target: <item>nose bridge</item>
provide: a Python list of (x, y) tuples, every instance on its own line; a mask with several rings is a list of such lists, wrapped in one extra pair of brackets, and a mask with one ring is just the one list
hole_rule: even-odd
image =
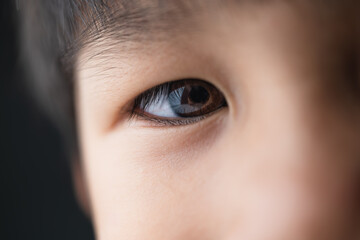
[[(268, 228), (276, 234), (280, 233), (285, 228), (295, 228), (299, 231), (307, 229), (309, 233), (316, 224), (330, 218), (337, 218), (333, 223), (326, 223), (324, 229), (332, 228), (333, 224), (345, 224), (350, 217), (354, 191), (356, 186), (353, 186), (354, 169), (351, 164), (355, 164), (359, 159), (358, 141), (360, 133), (354, 111), (341, 103), (337, 105), (331, 104), (330, 99), (318, 92), (304, 89), (295, 94), (287, 89), (275, 88), (271, 89), (267, 88), (263, 98), (253, 102), (249, 108), (242, 112), (248, 115), (232, 120), (232, 126), (237, 130), (232, 130), (226, 142), (226, 157), (222, 160), (227, 164), (225, 168), (228, 173), (226, 182), (229, 187), (225, 188), (232, 192), (227, 195), (230, 200), (228, 206), (235, 206), (241, 207), (245, 224), (247, 229), (252, 229), (252, 226)], [(329, 230), (327, 234), (340, 234)], [(333, 239), (328, 235), (324, 239)], [(258, 89), (260, 96), (262, 90)], [(275, 215), (277, 220), (272, 220)]]
[[(250, 106), (242, 113), (247, 116), (242, 116), (245, 121), (242, 129), (235, 131), (232, 137), (235, 141), (234, 144), (245, 145), (245, 151), (253, 152), (268, 158), (272, 156), (278, 160), (295, 157), (297, 158), (305, 151), (306, 145), (310, 146), (311, 144), (308, 139), (315, 140), (309, 137), (310, 132), (309, 129), (313, 128), (311, 121), (300, 113), (304, 111), (304, 105), (294, 96), (275, 88), (271, 89), (267, 89), (263, 95), (260, 88), (257, 93), (262, 97), (251, 102)], [(233, 120), (236, 127), (241, 118)], [(240, 143), (235, 143), (237, 140)]]
[(286, 84), (280, 85), (274, 84), (257, 88), (256, 96), (262, 96), (262, 98), (254, 97), (249, 106), (243, 113), (246, 116), (234, 118), (232, 124), (236, 130), (232, 132), (229, 147), (233, 157), (231, 161), (240, 161), (236, 156), (244, 155), (244, 159), (252, 159), (247, 164), (265, 169), (270, 177), (272, 169), (274, 177), (279, 176), (278, 172), (288, 172), (287, 176), (292, 178), (297, 175), (304, 180), (310, 176), (325, 176), (329, 178), (341, 174), (358, 165), (360, 153), (360, 126), (357, 107), (353, 104), (349, 104), (344, 92), (329, 88), (320, 88), (321, 81), (316, 84), (308, 84), (300, 85)]
[(282, 84), (270, 83), (272, 84), (257, 87), (255, 93), (250, 94), (249, 106), (246, 106), (242, 114), (246, 116), (239, 116), (233, 120), (233, 126), (239, 130), (233, 132), (232, 138), (242, 144), (246, 144), (246, 148), (267, 156), (271, 156), (279, 160), (292, 161), (304, 161), (316, 158), (319, 160), (324, 158), (328, 162), (334, 158), (345, 157), (347, 152), (351, 152), (354, 148), (358, 148), (356, 140), (360, 140), (360, 132), (357, 112), (355, 105), (349, 102), (345, 92), (341, 91), (337, 92), (336, 88), (324, 88), (325, 83), (318, 82), (315, 84)]

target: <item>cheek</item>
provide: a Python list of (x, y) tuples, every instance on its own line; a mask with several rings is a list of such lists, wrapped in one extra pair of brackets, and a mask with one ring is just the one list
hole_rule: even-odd
[(83, 145), (86, 172), (93, 212), (93, 218), (97, 234), (102, 239), (146, 239), (146, 236), (150, 236), (154, 239), (200, 239), (211, 239), (212, 234), (208, 228), (213, 224), (206, 218), (209, 207), (205, 202), (205, 190), (201, 190), (205, 180), (214, 170), (215, 157), (206, 153), (215, 140), (215, 136), (219, 137), (219, 119), (217, 117), (196, 128), (197, 132), (191, 127), (166, 130), (152, 129), (144, 129), (133, 127), (117, 129), (107, 136), (100, 138), (87, 136)]
[[(216, 117), (199, 126), (166, 130), (129, 127), (122, 126), (105, 136), (83, 136), (83, 152), (95, 227), (99, 239), (148, 239), (150, 235), (152, 239), (205, 239), (246, 239), (289, 239), (294, 236), (301, 236), (301, 239), (333, 239), (329, 236), (339, 236), (350, 222), (344, 219), (354, 219), (349, 215), (355, 205), (346, 196), (353, 191), (350, 187), (347, 171), (340, 171), (341, 165), (336, 166), (307, 164), (300, 168), (277, 161), (275, 150), (259, 139), (253, 147), (249, 145), (249, 138), (240, 128), (236, 130), (224, 127), (228, 123), (220, 120), (227, 118)], [(90, 129), (85, 128), (83, 132), (90, 133)]]

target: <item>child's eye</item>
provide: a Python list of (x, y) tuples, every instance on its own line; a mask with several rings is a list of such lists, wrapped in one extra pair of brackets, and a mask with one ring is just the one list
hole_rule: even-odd
[(227, 106), (224, 96), (216, 87), (209, 83), (202, 80), (192, 79), (185, 79), (166, 83), (150, 89), (140, 95), (135, 99), (132, 111), (132, 116), (141, 117), (146, 120), (154, 121), (163, 125), (181, 125), (190, 124), (201, 120), (220, 109)]

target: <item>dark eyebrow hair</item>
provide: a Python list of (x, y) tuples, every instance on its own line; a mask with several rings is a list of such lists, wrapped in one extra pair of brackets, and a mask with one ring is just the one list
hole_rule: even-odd
[[(264, 5), (279, 2), (291, 4), (304, 0), (56, 0), (58, 2), (64, 1), (64, 6), (68, 1), (67, 8), (68, 12), (60, 21), (64, 21), (69, 18), (68, 25), (63, 27), (64, 36), (70, 36), (63, 51), (68, 57), (75, 56), (78, 50), (85, 45), (107, 39), (114, 39), (118, 43), (139, 40), (143, 37), (149, 36), (153, 32), (181, 31), (186, 22), (190, 21), (192, 17), (212, 9), (219, 9), (231, 5), (231, 8), (239, 6), (243, 4)], [(317, 4), (321, 7), (337, 6), (340, 4), (346, 5), (346, 2), (352, 2), (355, 0), (308, 0), (313, 4)]]
[(224, 4), (227, 2), (241, 2), (238, 0), (209, 0), (205, 1), (201, 0), (151, 0), (147, 1), (141, 0), (136, 0), (128, 1), (122, 0), (118, 1), (110, 0), (88, 0), (85, 5), (77, 6), (78, 16), (75, 20), (73, 36), (67, 47), (64, 50), (68, 57), (76, 55), (77, 51), (85, 45), (94, 43), (98, 43), (105, 39), (112, 39), (119, 43), (129, 41), (138, 41), (150, 36), (150, 34), (171, 31), (180, 31), (185, 22), (189, 21), (191, 17), (199, 13), (203, 9), (208, 9), (218, 4)]
[(174, 36), (175, 32), (180, 32), (184, 29), (180, 26), (185, 26), (185, 22), (191, 21), (191, 17), (199, 13), (201, 9), (208, 9), (216, 4), (221, 4), (232, 1), (239, 2), (238, 0), (135, 0), (80, 0), (76, 1), (67, 0), (66, 12), (63, 17), (58, 15), (58, 23), (66, 23), (61, 25), (59, 36), (61, 36), (61, 45), (59, 51), (59, 59), (63, 67), (66, 72), (73, 72), (78, 53), (86, 46), (102, 46), (102, 50), (99, 48), (96, 49), (103, 52), (92, 51), (92, 57), (93, 57), (110, 50), (115, 46), (121, 46), (120, 43), (131, 42), (150, 41), (159, 40), (161, 36)]

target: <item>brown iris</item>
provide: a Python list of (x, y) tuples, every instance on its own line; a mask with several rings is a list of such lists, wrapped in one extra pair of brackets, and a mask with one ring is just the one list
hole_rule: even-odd
[(225, 99), (223, 95), (216, 87), (211, 84), (201, 80), (191, 79), (182, 80), (171, 83), (169, 88), (168, 99), (170, 105), (172, 109), (177, 116), (186, 118), (197, 117), (211, 113), (226, 105)]

